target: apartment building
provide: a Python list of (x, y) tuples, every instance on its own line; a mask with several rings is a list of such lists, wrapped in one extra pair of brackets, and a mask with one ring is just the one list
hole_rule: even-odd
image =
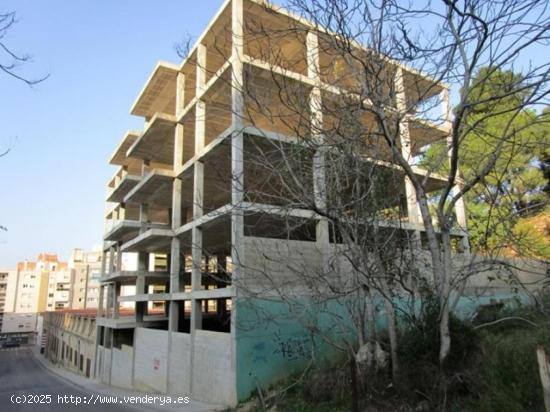
[(3, 328), (3, 323), (4, 313), (8, 313), (13, 312), (15, 301), (15, 289), (17, 276), (17, 272), (14, 270), (4, 270), (0, 269), (0, 334)]
[(72, 290), (70, 307), (73, 309), (93, 309), (98, 307), (99, 301), (99, 290), (102, 261), (102, 254), (100, 250), (96, 251), (84, 251), (81, 249), (73, 249), (69, 261), (68, 266), (71, 271), (71, 290)]
[(23, 343), (32, 342), (33, 340), (36, 328), (36, 314), (23, 312), (15, 313), (16, 301), (16, 291), (18, 283), (18, 270), (0, 270), (0, 340), (10, 339), (11, 340), (17, 340)]
[[(38, 256), (36, 261), (30, 261), (18, 262), (16, 270), (0, 270), (0, 337), (20, 338), (21, 341), (30, 341), (34, 338), (35, 332), (41, 333), (42, 328), (37, 322), (42, 319), (37, 315), (44, 312), (63, 311), (69, 309), (89, 309), (96, 310), (99, 302), (99, 281), (101, 270), (101, 251), (84, 251), (80, 249), (73, 249), (69, 264), (59, 261), (57, 255), (42, 253)], [(126, 256), (125, 265), (131, 268), (136, 265), (132, 256)]]
[(40, 253), (36, 261), (29, 261), (19, 262), (17, 266), (17, 278), (16, 301), (14, 311), (18, 313), (36, 313), (64, 309), (68, 308), (70, 303), (71, 273), (66, 262), (60, 262), (56, 254), (50, 254)]
[[(298, 143), (293, 131), (323, 122), (319, 99), (336, 99), (339, 94), (354, 93), (345, 81), (346, 64), (330, 53), (328, 33), (282, 9), (275, 9), (261, 0), (227, 0), (181, 64), (158, 63), (132, 107), (131, 114), (144, 118), (144, 130), (126, 132), (109, 161), (118, 168), (108, 184), (103, 263), (98, 318), (96, 377), (111, 385), (166, 393), (189, 394), (196, 399), (232, 405), (248, 397), (260, 384), (263, 388), (297, 370), (312, 354), (305, 331), (288, 319), (268, 324), (255, 321), (259, 312), (275, 315), (283, 311), (272, 293), (258, 277), (259, 272), (288, 280), (286, 287), (300, 288), (289, 269), (294, 263), (313, 268), (322, 267), (325, 254), (338, 252), (338, 240), (329, 230), (327, 220), (309, 210), (284, 208), (269, 199), (269, 186), (260, 197), (254, 195), (256, 187), (275, 184), (254, 162), (253, 156), (268, 153), (275, 162), (278, 155), (269, 149), (273, 143), (284, 149)], [(403, 125), (403, 151), (415, 151), (446, 136), (448, 124), (433, 124), (410, 117)], [(404, 100), (412, 84), (425, 84), (446, 105), (447, 88), (406, 67), (390, 62)], [(421, 233), (422, 224), (411, 183), (403, 176), (394, 190), (402, 193), (406, 209), (399, 230)], [(277, 99), (277, 86), (291, 83), (308, 108), (309, 123), (300, 124)], [(138, 270), (122, 270), (123, 255), (130, 252), (138, 254)], [(380, 170), (394, 170), (388, 159), (375, 159)], [(461, 229), (465, 228), (463, 205), (457, 203), (457, 216)], [(309, 169), (314, 187), (322, 174), (317, 167)], [(428, 176), (434, 190), (442, 186), (442, 177)], [(122, 312), (119, 305), (131, 302), (135, 310)], [(125, 285), (133, 285), (135, 294), (121, 294)], [(269, 107), (273, 115), (265, 117), (257, 106)], [(155, 256), (166, 260), (166, 264), (151, 264)], [(465, 238), (464, 229), (455, 231), (458, 239)], [(273, 36), (252, 27), (271, 29)], [(289, 218), (295, 226), (288, 229)]]

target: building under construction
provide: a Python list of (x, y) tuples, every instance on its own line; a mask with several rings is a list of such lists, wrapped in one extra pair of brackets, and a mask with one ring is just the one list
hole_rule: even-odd
[[(295, 369), (301, 358), (308, 358), (309, 350), (297, 328), (258, 324), (250, 328), (240, 327), (254, 311), (246, 297), (255, 286), (258, 299), (268, 293), (257, 279), (258, 267), (276, 276), (285, 268), (268, 254), (285, 248), (311, 268), (323, 261), (319, 251), (328, 250), (339, 240), (331, 232), (327, 219), (300, 207), (292, 208), (270, 199), (269, 190), (258, 191), (262, 183), (271, 181), (259, 171), (254, 155), (269, 152), (269, 144), (294, 145), (298, 130), (322, 126), (334, 120), (320, 108), (342, 94), (353, 94), (354, 83), (346, 77), (346, 64), (329, 49), (331, 34), (281, 9), (275, 9), (260, 0), (227, 0), (181, 64), (158, 63), (132, 107), (131, 114), (145, 118), (143, 130), (126, 132), (109, 161), (118, 168), (108, 187), (95, 368), (96, 377), (113, 386), (174, 394), (186, 394), (196, 399), (230, 405), (248, 397), (258, 384), (267, 386)], [(412, 162), (423, 146), (447, 138), (449, 123), (433, 124), (410, 115), (401, 124), (401, 151)], [(389, 62), (395, 74), (397, 105), (406, 101), (409, 93), (419, 93), (418, 84), (430, 89), (425, 98), (440, 97), (442, 107), (447, 105), (448, 89), (411, 69)], [(404, 210), (399, 229), (411, 233), (423, 232), (412, 184), (402, 175), (397, 191), (402, 195)], [(278, 100), (281, 83), (290, 88), (302, 99), (306, 114), (289, 113), (288, 106)], [(134, 271), (122, 271), (122, 254), (138, 253), (138, 268)], [(393, 169), (390, 159), (384, 153), (372, 160), (380, 168)], [(432, 190), (441, 189), (443, 180), (435, 174), (428, 177)], [(465, 229), (464, 206), (457, 202), (457, 222)], [(311, 170), (312, 187), (319, 184), (319, 169)], [(134, 304), (134, 310), (120, 310), (122, 304)], [(271, 115), (267, 117), (261, 107), (268, 107)], [(427, 174), (415, 165), (419, 177)], [(136, 291), (128, 296), (122, 291)]]

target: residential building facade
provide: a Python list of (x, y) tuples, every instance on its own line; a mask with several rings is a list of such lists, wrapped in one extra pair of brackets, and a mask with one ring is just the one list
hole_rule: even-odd
[(4, 312), (13, 312), (14, 306), (15, 289), (17, 276), (17, 272), (14, 270), (4, 270), (0, 269), (0, 331), (2, 330), (3, 318)]
[(102, 255), (101, 251), (84, 251), (81, 249), (74, 249), (71, 254), (68, 267), (71, 271), (71, 309), (97, 309), (99, 302), (99, 290), (102, 261)]
[(18, 313), (37, 313), (65, 309), (69, 308), (70, 303), (71, 273), (66, 262), (60, 262), (56, 254), (49, 254), (41, 253), (38, 257), (36, 261), (29, 261), (19, 262), (17, 266), (17, 278), (16, 301), (14, 311)]
[(82, 309), (80, 310), (67, 310), (43, 313), (43, 331), (44, 355), (49, 361), (73, 372), (87, 377), (91, 377), (93, 373), (94, 358), (95, 352), (95, 336), (96, 330), (95, 323), (96, 309)]
[(36, 324), (36, 314), (32, 313), (15, 313), (16, 293), (18, 274), (17, 270), (0, 270), (0, 340), (13, 339), (26, 343), (33, 340)]

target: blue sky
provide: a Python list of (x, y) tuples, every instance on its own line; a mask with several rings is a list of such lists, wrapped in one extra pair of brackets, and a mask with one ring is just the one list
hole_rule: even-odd
[[(89, 249), (101, 243), (103, 229), (104, 201), (107, 181), (116, 170), (107, 164), (108, 158), (126, 131), (143, 128), (143, 119), (129, 116), (129, 109), (158, 60), (180, 62), (173, 45), (190, 36), (198, 36), (222, 4), (222, 0), (207, 0), (200, 2), (185, 0), (116, 0), (71, 1), (65, 0), (2, 0), (0, 11), (16, 11), (18, 21), (4, 40), (15, 52), (32, 54), (34, 61), (23, 66), (20, 73), (32, 78), (50, 74), (47, 80), (31, 88), (0, 72), (0, 154), (6, 147), (12, 147), (10, 153), (0, 159), (0, 224), (8, 228), (7, 232), (0, 231), (0, 267), (12, 267), (19, 260), (34, 259), (41, 252), (57, 253), (66, 260), (74, 247)], [(530, 60), (545, 64), (548, 55), (546, 47), (538, 46), (519, 59), (525, 64)]]
[(0, 8), (3, 12), (15, 10), (19, 21), (4, 41), (16, 51), (33, 55), (33, 62), (21, 68), (21, 72), (30, 77), (50, 76), (46, 81), (31, 88), (0, 73), (0, 150), (13, 145), (10, 153), (0, 159), (0, 224), (8, 227), (8, 232), (0, 232), (0, 267), (11, 267), (19, 260), (34, 259), (41, 251), (57, 253), (66, 260), (74, 247), (89, 248), (101, 243), (106, 182), (116, 169), (106, 161), (128, 128), (142, 128), (144, 120), (129, 115), (129, 109), (158, 60), (181, 62), (174, 50), (174, 44), (189, 35), (198, 36), (221, 5), (223, 0), (209, 0), (198, 3), (186, 1), (105, 0), (83, 1), (49, 0), (3, 0)]

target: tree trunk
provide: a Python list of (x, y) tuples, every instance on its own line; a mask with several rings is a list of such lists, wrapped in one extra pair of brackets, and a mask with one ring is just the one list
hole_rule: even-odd
[(391, 298), (389, 288), (385, 279), (384, 278), (381, 282), (384, 293), (384, 302), (388, 325), (388, 332), (390, 343), (390, 352), (392, 364), (392, 379), (395, 385), (399, 386), (399, 377), (400, 371), (398, 353), (398, 345), (397, 330), (395, 310)]
[(366, 341), (365, 322), (367, 307), (368, 304), (364, 288), (362, 286), (359, 291), (359, 295), (357, 311), (356, 320), (356, 325), (358, 333), (359, 347), (362, 347)]
[(355, 355), (352, 350), (350, 354), (350, 368), (351, 378), (352, 400), (352, 412), (360, 412), (359, 405), (359, 396), (358, 377), (358, 373)]
[(439, 358), (440, 366), (443, 367), (444, 363), (450, 352), (451, 348), (451, 343), (449, 319), (450, 315), (449, 310), (449, 301), (452, 270), (451, 240), (449, 231), (442, 229), (441, 236), (443, 251), (443, 272), (441, 278), (440, 305), (440, 322), (439, 326), (440, 342)]
[(451, 340), (449, 326), (449, 316), (448, 305), (444, 305), (441, 309), (440, 321), (439, 328), (440, 342), (439, 359), (441, 368), (450, 352), (451, 344)]
[(365, 298), (366, 306), (366, 315), (368, 334), (368, 341), (370, 344), (370, 357), (367, 366), (370, 372), (374, 366), (375, 354), (376, 347), (375, 346), (377, 339), (376, 328), (376, 324), (374, 304), (372, 292), (370, 289), (367, 289)]
[(449, 311), (448, 300), (451, 274), (450, 237), (448, 230), (444, 230), (443, 226), (446, 222), (440, 222), (442, 227), (441, 234), (441, 242), (443, 246), (443, 257), (440, 248), (440, 243), (436, 234), (435, 229), (431, 221), (431, 217), (426, 196), (423, 192), (420, 194), (417, 188), (416, 194), (419, 206), (422, 216), (427, 237), (432, 263), (432, 269), (435, 285), (438, 295), (440, 306), (439, 331), (440, 341), (439, 360), (441, 368), (450, 351), (451, 339), (449, 329)]

